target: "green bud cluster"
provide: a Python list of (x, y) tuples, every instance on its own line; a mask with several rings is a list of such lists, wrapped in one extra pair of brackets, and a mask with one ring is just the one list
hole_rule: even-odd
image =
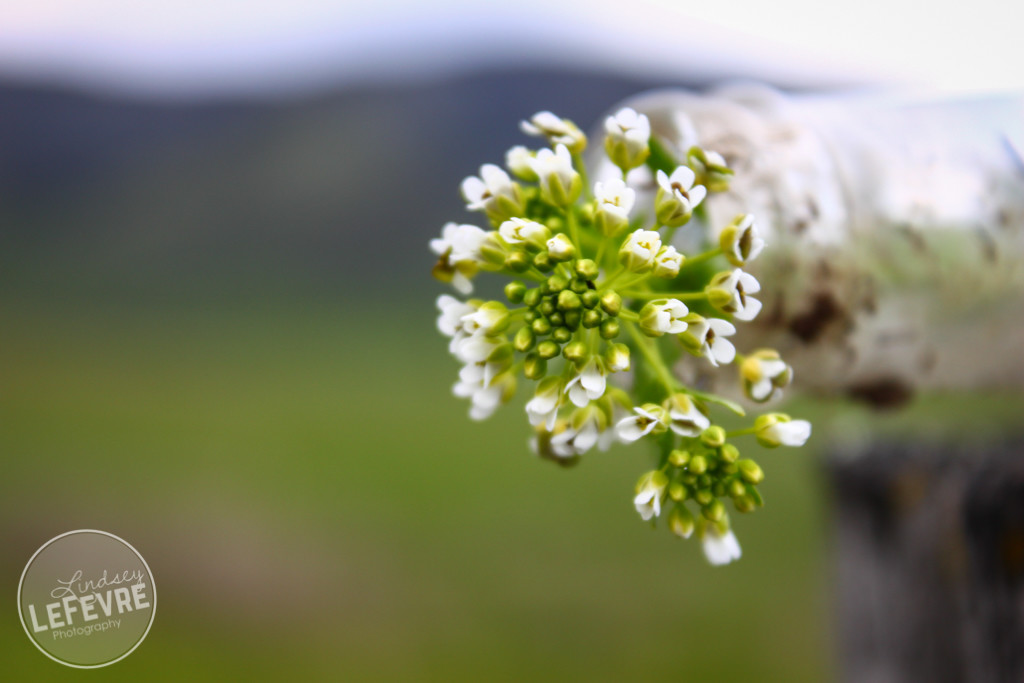
[[(683, 519), (691, 513), (685, 509), (688, 501), (692, 501), (701, 516), (707, 521), (721, 523), (727, 519), (725, 502), (730, 502), (737, 511), (743, 513), (751, 512), (765, 503), (757, 485), (764, 479), (763, 471), (752, 459), (740, 459), (739, 448), (726, 441), (724, 428), (712, 424), (699, 437), (683, 440), (684, 444), (669, 453), (666, 465), (669, 479), (668, 496), (681, 509), (676, 515)], [(671, 517), (670, 528), (678, 533)]]

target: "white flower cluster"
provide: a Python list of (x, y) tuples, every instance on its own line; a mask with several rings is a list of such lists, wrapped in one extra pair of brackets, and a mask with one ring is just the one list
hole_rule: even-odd
[[(453, 392), (470, 401), (470, 418), (485, 419), (514, 396), (520, 376), (537, 384), (524, 409), (534, 434), (530, 444), (539, 456), (566, 465), (575, 463), (590, 450), (645, 440), (659, 447), (659, 467), (642, 475), (633, 500), (641, 519), (654, 521), (667, 510), (667, 527), (683, 539), (697, 532), (709, 561), (720, 565), (741, 556), (723, 501), (730, 501), (738, 512), (750, 512), (764, 503), (757, 488), (764, 474), (752, 459), (741, 459), (733, 438), (751, 434), (762, 447), (800, 446), (810, 437), (810, 424), (778, 412), (759, 416), (749, 428), (728, 432), (711, 419), (712, 405), (743, 412), (735, 403), (683, 384), (667, 360), (672, 345), (719, 369), (736, 361), (743, 391), (754, 403), (777, 399), (792, 380), (792, 370), (773, 349), (760, 349), (744, 357), (729, 339), (737, 332), (733, 321), (747, 322), (758, 316), (760, 283), (745, 269), (765, 248), (753, 215), (742, 214), (719, 232), (718, 243), (703, 253), (683, 254), (672, 241), (677, 229), (704, 231), (701, 205), (709, 194), (727, 189), (732, 172), (720, 154), (694, 147), (677, 163), (666, 163), (665, 145), (653, 155), (657, 141), (646, 116), (626, 107), (604, 120), (604, 153), (622, 175), (589, 184), (582, 156), (588, 139), (573, 122), (544, 111), (521, 123), (522, 131), (548, 142), (538, 151), (517, 145), (506, 153), (505, 168), (486, 163), (460, 184), (467, 210), (482, 213), (491, 228), (449, 222), (429, 245), (438, 258), (433, 274), (465, 296), (473, 292), (473, 279), (483, 270), (507, 276), (504, 302), (439, 296), (437, 329), (450, 339), (449, 351), (462, 365)], [(637, 206), (638, 190), (630, 185), (630, 171), (647, 164), (657, 179), (657, 194), (647, 206)], [(708, 270), (717, 261), (729, 267)]]

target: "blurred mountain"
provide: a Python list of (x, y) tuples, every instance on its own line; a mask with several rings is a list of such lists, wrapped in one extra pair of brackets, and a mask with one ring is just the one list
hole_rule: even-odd
[(110, 296), (187, 295), (295, 288), (329, 291), (359, 281), (387, 290), (401, 283), (425, 283), (430, 266), (426, 243), (446, 221), (479, 222), (480, 216), (466, 213), (458, 192), (459, 181), (486, 161), (501, 163), (508, 146), (530, 142), (518, 131), (518, 122), (536, 111), (549, 108), (588, 129), (600, 115), (622, 98), (651, 87), (700, 85), (645, 82), (588, 74), (528, 70), (488, 73), (407, 87), (364, 88), (325, 93), (304, 99), (195, 102), (136, 100), (22, 84), (0, 84), (0, 244), (6, 260), (2, 283), (22, 289), (64, 292), (69, 286)]

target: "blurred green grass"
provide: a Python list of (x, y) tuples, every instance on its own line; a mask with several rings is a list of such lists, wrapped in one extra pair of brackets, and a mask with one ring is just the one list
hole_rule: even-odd
[(736, 565), (714, 570), (704, 562), (698, 544), (646, 529), (631, 506), (632, 484), (649, 463), (650, 453), (638, 447), (588, 455), (580, 467), (565, 472), (530, 454), (521, 397), (485, 423), (472, 423), (449, 389), (458, 368), (433, 328), (432, 313), (381, 306), (373, 312), (306, 301), (150, 309), (122, 306), (41, 304), (27, 300), (5, 303), (0, 348), (5, 369), (0, 397), (0, 441), (6, 472), (0, 483), (5, 549), (1, 575), (12, 605), (0, 623), (11, 680), (60, 680), (83, 675), (43, 658), (22, 634), (13, 605), (18, 576), (34, 549), (59, 532), (93, 526), (122, 536), (138, 548), (153, 569), (158, 595), (157, 619), (147, 640), (126, 660), (94, 674), (104, 680), (340, 679), (351, 680), (748, 680), (820, 681), (832, 678), (823, 502), (815, 458), (810, 451), (775, 451), (759, 457), (767, 472), (765, 510), (735, 521), (745, 557)]

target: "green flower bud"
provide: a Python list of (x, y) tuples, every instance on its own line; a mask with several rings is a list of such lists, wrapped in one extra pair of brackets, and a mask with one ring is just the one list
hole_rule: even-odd
[(600, 334), (603, 339), (610, 340), (615, 338), (619, 335), (620, 329), (620, 325), (618, 321), (613, 319), (605, 319), (600, 326)]
[(734, 506), (738, 512), (745, 513), (753, 512), (756, 508), (756, 502), (752, 496), (744, 494), (739, 496), (733, 497), (733, 502)]
[(729, 496), (733, 498), (744, 496), (746, 493), (746, 488), (743, 483), (743, 482), (738, 479), (733, 479), (729, 484)]
[(546, 251), (541, 251), (533, 257), (533, 265), (542, 272), (548, 272), (553, 269), (554, 265)]
[(693, 474), (700, 475), (706, 472), (707, 468), (707, 459), (701, 454), (691, 456), (688, 466), (688, 471)]
[(696, 525), (692, 514), (684, 505), (680, 504), (674, 507), (670, 514), (668, 522), (669, 529), (676, 535), (684, 539), (690, 538)]
[(578, 309), (582, 307), (582, 302), (578, 294), (570, 290), (564, 290), (558, 293), (557, 306), (560, 310), (566, 311)]
[(522, 352), (526, 352), (533, 348), (536, 340), (535, 334), (529, 326), (524, 326), (518, 330), (513, 339), (513, 345), (516, 351)]
[(590, 259), (582, 259), (575, 262), (575, 270), (578, 275), (586, 280), (593, 280), (599, 275), (599, 269), (596, 263)]
[(572, 331), (563, 326), (553, 328), (551, 335), (553, 340), (558, 343), (567, 343), (572, 337)]
[(726, 435), (725, 431), (721, 426), (715, 425), (711, 425), (705, 429), (701, 435), (701, 441), (708, 446), (715, 448), (723, 445), (726, 440)]
[(715, 499), (713, 494), (709, 488), (701, 488), (694, 493), (694, 500), (703, 507), (710, 504)]
[(594, 328), (600, 325), (603, 318), (599, 312), (595, 310), (587, 310), (583, 313), (582, 322), (583, 326), (588, 329)]
[(725, 518), (726, 512), (724, 505), (720, 500), (715, 499), (708, 504), (703, 506), (701, 512), (706, 519), (717, 522), (721, 521)]
[(530, 266), (530, 259), (527, 253), (521, 250), (517, 250), (509, 253), (505, 256), (504, 263), (505, 267), (514, 272), (525, 272)]
[(585, 308), (590, 309), (594, 309), (600, 302), (600, 295), (594, 290), (587, 289), (586, 291), (581, 294), (581, 300)]
[(737, 447), (729, 442), (720, 447), (720, 455), (723, 460), (728, 463), (734, 463), (739, 456), (739, 451)]
[(541, 359), (549, 359), (558, 355), (560, 351), (560, 346), (555, 342), (548, 340), (537, 345), (537, 353)]
[(531, 323), (531, 327), (534, 333), (538, 336), (544, 336), (550, 333), (552, 327), (550, 322), (547, 317), (540, 316)]
[(523, 302), (527, 307), (532, 308), (536, 307), (540, 303), (542, 294), (540, 288), (533, 288), (526, 291), (523, 297)]
[(582, 294), (587, 291), (591, 291), (587, 285), (586, 281), (578, 278), (574, 278), (570, 284), (570, 289), (574, 292), (578, 294)]
[(548, 316), (549, 321), (553, 327), (556, 327), (564, 325), (564, 319), (561, 313), (557, 311)]
[(565, 358), (573, 362), (581, 362), (588, 356), (588, 347), (584, 342), (578, 341), (566, 345), (563, 350), (563, 354)]
[(565, 324), (569, 329), (574, 331), (578, 329), (581, 323), (582, 317), (582, 313), (578, 310), (571, 310), (565, 312), (563, 315), (565, 322)]
[(506, 297), (510, 303), (518, 303), (522, 302), (527, 289), (526, 285), (519, 281), (511, 281), (504, 288), (504, 292)]
[(549, 292), (553, 294), (559, 293), (568, 287), (569, 282), (565, 277), (559, 274), (554, 274), (549, 277), (546, 282)]
[(535, 353), (531, 353), (526, 358), (524, 362), (524, 375), (529, 379), (534, 380), (538, 380), (542, 378), (546, 375), (547, 367), (547, 361)]
[(687, 450), (676, 449), (671, 452), (669, 456), (669, 462), (675, 467), (682, 467), (688, 464), (691, 458), (691, 454)]
[(608, 369), (614, 372), (627, 371), (630, 367), (630, 352), (628, 347), (620, 343), (609, 345), (605, 353), (605, 359)]
[(549, 297), (545, 297), (540, 303), (537, 308), (537, 311), (544, 316), (550, 316), (555, 313), (556, 309), (555, 301)]
[(677, 482), (671, 484), (669, 488), (669, 497), (673, 500), (679, 502), (686, 500), (688, 492), (685, 486)]
[(609, 291), (602, 296), (600, 301), (602, 309), (605, 313), (611, 316), (618, 316), (622, 307), (622, 301), (621, 297), (617, 292)]
[(757, 484), (763, 481), (764, 477), (763, 471), (757, 463), (751, 459), (744, 459), (735, 462), (739, 469), (740, 476), (746, 481), (752, 484)]

